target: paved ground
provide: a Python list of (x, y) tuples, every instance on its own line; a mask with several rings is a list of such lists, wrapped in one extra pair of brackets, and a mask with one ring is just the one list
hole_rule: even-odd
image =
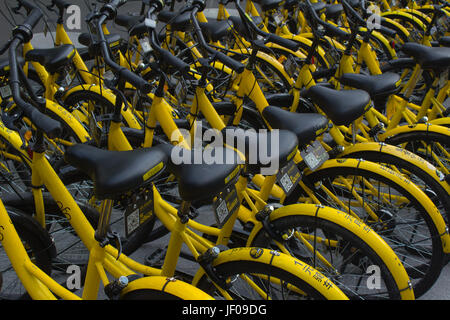
[[(434, 299), (441, 300), (450, 300), (450, 265), (447, 265), (444, 269), (439, 279), (431, 290), (424, 296), (420, 299), (427, 300)], [(0, 18), (0, 28), (4, 31), (0, 33), (0, 44), (5, 42), (9, 38), (12, 27), (8, 21), (13, 22), (5, 8), (5, 3), (14, 3), (16, 1), (6, 0), (0, 3), (0, 10), (7, 15)], [(50, 33), (45, 34), (41, 32), (45, 29), (42, 24), (36, 28), (37, 33), (35, 35), (33, 41), (33, 46), (40, 48), (45, 48), (52, 45), (52, 38)], [(166, 237), (153, 243), (145, 245), (137, 252), (132, 256), (138, 260), (143, 261), (149, 252), (153, 251), (156, 248), (163, 246), (167, 244), (167, 237)], [(80, 29), (74, 28), (76, 29), (71, 30), (70, 35), (76, 46), (78, 44), (77, 38), (80, 32), (86, 32), (86, 25), (81, 18), (80, 25)], [(130, 1), (120, 10), (124, 12), (137, 12), (139, 9), (139, 1)], [(82, 0), (70, 0), (72, 4), (77, 4), (81, 9), (81, 17), (84, 17), (86, 10), (86, 1)], [(181, 266), (187, 271), (194, 271), (193, 266), (189, 262), (184, 261)], [(53, 18), (49, 20), (50, 25), (53, 25), (55, 19), (53, 14)], [(112, 28), (111, 31), (116, 32), (118, 31), (122, 33), (123, 31), (118, 29)], [(17, 16), (15, 21), (19, 22), (23, 19)], [(71, 20), (73, 25), (77, 25), (77, 21)], [(45, 3), (49, 3), (49, 0), (41, 0)], [(76, 19), (76, 17), (72, 15), (72, 19)]]

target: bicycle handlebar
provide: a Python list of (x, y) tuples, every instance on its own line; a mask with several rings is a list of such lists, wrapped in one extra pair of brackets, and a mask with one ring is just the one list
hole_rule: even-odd
[[(344, 7), (346, 14), (349, 15), (349, 14), (354, 17), (357, 21), (356, 23), (362, 26), (366, 25), (366, 22), (353, 7), (352, 8), (350, 4), (348, 4), (346, 0), (342, 0), (342, 3)], [(396, 33), (396, 31), (384, 26), (380, 25), (377, 28), (383, 33), (384, 33), (391, 37), (395, 37)], [(361, 6), (364, 12), (366, 12), (366, 8), (364, 0), (361, 2)]]
[(28, 25), (33, 29), (37, 24), (39, 22), (43, 15), (41, 10), (39, 9), (32, 9), (31, 13), (30, 14), (24, 22), (23, 25)]
[(21, 90), (22, 90), (19, 79), (17, 56), (16, 50), (20, 45), (30, 37), (29, 33), (31, 33), (33, 28), (37, 25), (43, 14), (39, 8), (34, 7), (31, 12), (22, 25), (18, 26), (15, 30), (13, 39), (9, 43), (10, 84), (11, 91), (15, 102), (19, 108), (23, 111), (24, 115), (35, 125), (37, 129), (45, 133), (50, 138), (54, 138), (59, 136), (62, 130), (61, 124), (57, 121), (42, 113), (35, 107), (21, 98)]
[(150, 6), (147, 12), (144, 22), (146, 26), (149, 30), (149, 41), (152, 47), (159, 55), (161, 59), (167, 64), (177, 69), (183, 74), (187, 74), (190, 70), (190, 65), (178, 58), (173, 55), (168, 51), (160, 47), (154, 29), (155, 23), (152, 16), (156, 11), (160, 11), (164, 5), (160, 0), (156, 0), (149, 3)]
[(350, 4), (348, 4), (346, 0), (341, 0), (341, 2), (347, 15), (347, 16), (351, 16), (357, 20), (356, 23), (360, 25), (365, 25), (366, 23), (366, 22), (353, 8)]
[(117, 64), (110, 56), (108, 44), (105, 37), (102, 27), (106, 20), (113, 19), (117, 13), (117, 8), (126, 3), (128, 0), (114, 0), (102, 7), (100, 16), (97, 22), (97, 29), (99, 37), (99, 43), (103, 58), (105, 62), (114, 72), (118, 74), (120, 78), (131, 84), (138, 90), (145, 94), (149, 93), (153, 87), (148, 82), (138, 75), (134, 73), (130, 70)]
[(236, 7), (243, 22), (245, 24), (252, 30), (257, 34), (265, 38), (265, 42), (271, 42), (277, 44), (290, 50), (294, 52), (298, 51), (300, 47), (300, 43), (289, 39), (287, 39), (271, 33), (267, 33), (260, 29), (253, 21), (244, 11), (240, 5), (238, 0), (236, 0)]
[(186, 63), (172, 54), (168, 51), (160, 47), (156, 42), (155, 35), (153, 31), (150, 38), (151, 40), (151, 45), (154, 50), (157, 51), (161, 58), (166, 64), (171, 66), (178, 70), (183, 74), (187, 74), (190, 70), (190, 65)]
[[(318, 16), (316, 12), (312, 6), (311, 2), (309, 0), (305, 2), (306, 6), (306, 10), (308, 11), (310, 19), (311, 19), (313, 23), (317, 23), (320, 25), (332, 35), (342, 39), (348, 39), (350, 36), (350, 34), (343, 30), (323, 20)], [(319, 31), (319, 29), (317, 28), (313, 28), (313, 34), (315, 34), (315, 31)]]
[[(244, 71), (245, 67), (243, 64), (235, 60), (222, 52), (215, 50), (207, 44), (206, 40), (205, 40), (199, 24), (196, 17), (197, 12), (203, 9), (201, 5), (195, 3), (193, 5), (193, 9), (191, 12), (191, 18), (194, 28), (194, 30), (197, 36), (201, 46), (216, 59), (220, 61), (230, 68), (238, 73), (242, 73)], [(200, 1), (197, 0), (197, 3)]]

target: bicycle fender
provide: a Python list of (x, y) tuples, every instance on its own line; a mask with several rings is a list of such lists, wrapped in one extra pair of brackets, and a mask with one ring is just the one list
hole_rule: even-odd
[(408, 19), (414, 26), (419, 28), (424, 31), (427, 29), (426, 26), (421, 19), (418, 18), (414, 15), (408, 12), (405, 12), (397, 10), (398, 11), (394, 11), (382, 12), (381, 15), (382, 17), (394, 19), (399, 18), (399, 17)]
[[(402, 263), (390, 246), (369, 226), (363, 222), (347, 213), (330, 207), (314, 204), (299, 204), (301, 203), (284, 206), (276, 209), (269, 216), (270, 221), (274, 221), (281, 218), (296, 215), (315, 217), (330, 221), (350, 231), (362, 239), (379, 255), (392, 273), (398, 287), (405, 290), (401, 291), (401, 296), (403, 300), (414, 300), (414, 295), (413, 290), (410, 284), (409, 277)], [(248, 239), (247, 246), (251, 243), (258, 232), (262, 229), (262, 225), (258, 224), (253, 229)]]
[(386, 17), (385, 17), (381, 20), (381, 24), (384, 26), (394, 30), (397, 31), (397, 35), (404, 41), (406, 42), (408, 39), (410, 34), (408, 30), (402, 25), (396, 21), (390, 18)]
[(430, 123), (426, 124), (422, 124), (406, 125), (402, 125), (395, 128), (387, 131), (383, 133), (378, 136), (380, 140), (384, 141), (397, 135), (412, 132), (427, 132), (438, 133), (444, 135), (450, 136), (450, 127), (446, 127), (438, 125), (434, 125)]
[(63, 120), (65, 124), (69, 127), (75, 132), (82, 143), (86, 142), (90, 139), (90, 135), (85, 129), (78, 119), (73, 116), (69, 111), (59, 104), (47, 99), (46, 100), (46, 108), (55, 114), (61, 119)]
[(373, 31), (372, 34), (376, 39), (382, 43), (389, 52), (391, 56), (392, 57), (397, 58), (397, 54), (396, 52), (387, 39), (384, 35), (383, 33), (377, 31)]
[[(333, 283), (324, 275), (309, 265), (291, 256), (274, 250), (252, 247), (239, 247), (220, 252), (217, 258), (212, 263), (213, 266), (233, 261), (246, 261), (251, 262), (256, 260), (263, 263), (270, 265), (275, 262), (284, 269), (294, 274), (313, 287), (317, 290), (325, 297), (330, 300), (348, 300), (348, 297)], [(192, 284), (197, 285), (202, 276), (206, 273), (204, 271), (201, 267), (194, 277)]]
[[(357, 168), (376, 173), (398, 184), (411, 193), (411, 195), (421, 203), (435, 225), (440, 236), (444, 253), (450, 253), (450, 236), (444, 220), (439, 210), (429, 198), (426, 194), (407, 178), (396, 172), (391, 169), (373, 162), (359, 159), (340, 158), (342, 159), (332, 159), (327, 161), (319, 168), (315, 171), (336, 167), (340, 168), (344, 167), (351, 168)], [(312, 173), (309, 169), (305, 171), (305, 175)]]
[[(275, 43), (266, 43), (265, 46), (276, 49), (284, 51), (297, 57), (301, 59), (305, 59), (306, 57), (300, 50), (295, 52), (287, 48), (281, 46)], [(284, 38), (288, 39), (290, 39), (285, 36), (281, 36)]]
[(427, 9), (424, 7), (427, 7), (433, 11), (432, 6), (422, 6), (422, 7), (415, 9), (411, 9), (409, 8), (407, 9), (403, 8), (398, 10), (401, 11), (402, 11), (417, 17), (418, 18), (425, 24), (427, 24), (431, 22), (431, 18), (428, 14), (421, 11), (421, 9)]
[(343, 158), (348, 157), (357, 158), (357, 156), (351, 156), (360, 152), (367, 152), (382, 153), (389, 154), (393, 156), (401, 159), (410, 163), (415, 166), (419, 167), (424, 171), (443, 187), (450, 196), (450, 185), (444, 181), (441, 181), (441, 176), (439, 171), (436, 167), (426, 160), (419, 156), (407, 150), (400, 147), (395, 146), (380, 142), (381, 143), (373, 142), (363, 142), (345, 148), (344, 152), (340, 153), (337, 158)]
[(211, 296), (191, 285), (187, 283), (177, 279), (160, 276), (146, 276), (130, 282), (121, 292), (121, 297), (128, 293), (138, 290), (151, 290), (160, 291), (175, 295), (185, 300), (214, 300)]
[(427, 121), (430, 123), (434, 125), (437, 125), (446, 127), (450, 127), (450, 118), (448, 117), (442, 117), (444, 118), (439, 118)]
[[(73, 93), (79, 91), (90, 91), (102, 96), (106, 99), (113, 105), (115, 105), (116, 97), (112, 92), (104, 87), (99, 86), (94, 84), (90, 85), (82, 84), (72, 88), (65, 93), (63, 97), (63, 101)], [(142, 127), (139, 123), (136, 118), (129, 107), (125, 111), (122, 107), (122, 115), (128, 126), (132, 128), (138, 129), (142, 129)]]

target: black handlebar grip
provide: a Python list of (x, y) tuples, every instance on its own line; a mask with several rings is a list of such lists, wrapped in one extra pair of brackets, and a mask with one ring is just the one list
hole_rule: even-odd
[(329, 23), (325, 23), (323, 24), (321, 23), (325, 28), (327, 34), (331, 36), (331, 37), (335, 37), (346, 40), (350, 38), (350, 33), (348, 33), (345, 31)]
[(187, 74), (190, 70), (190, 65), (186, 63), (180, 59), (171, 54), (170, 52), (164, 49), (158, 50), (161, 54), (162, 59), (169, 65), (177, 69), (183, 74)]
[(112, 1), (106, 4), (101, 8), (100, 13), (104, 15), (104, 19), (110, 20), (108, 19), (114, 19), (117, 14), (117, 8), (126, 3), (128, 1), (126, 0), (112, 0)]
[(152, 88), (151, 84), (141, 77), (133, 72), (126, 68), (123, 68), (119, 70), (118, 69), (119, 77), (125, 80), (131, 84), (142, 93), (146, 94), (150, 92)]
[(27, 25), (31, 27), (32, 30), (37, 24), (39, 22), (43, 15), (42, 11), (38, 8), (34, 8), (23, 23), (23, 25)]
[(41, 130), (51, 139), (55, 138), (61, 135), (62, 127), (59, 121), (53, 119), (46, 115), (42, 113), (33, 106), (27, 103), (20, 106), (23, 111), (25, 116), (30, 119), (31, 122), (40, 130)]
[(276, 43), (277, 44), (283, 47), (295, 52), (300, 48), (300, 44), (298, 42), (288, 39), (284, 38), (274, 34), (269, 34), (266, 40), (268, 42)]
[(244, 71), (245, 67), (245, 65), (235, 60), (222, 52), (216, 51), (214, 56), (224, 64), (230, 68), (238, 73), (242, 73)]

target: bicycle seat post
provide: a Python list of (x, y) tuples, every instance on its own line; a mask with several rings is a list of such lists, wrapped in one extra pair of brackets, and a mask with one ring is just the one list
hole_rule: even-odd
[(110, 220), (113, 204), (114, 201), (110, 199), (106, 199), (102, 201), (102, 202), (100, 210), (100, 214), (99, 221), (97, 229), (95, 233), (95, 238), (101, 245), (106, 244), (105, 241), (108, 240), (107, 233), (108, 235), (108, 228)]
[(182, 234), (186, 227), (189, 220), (190, 205), (190, 201), (184, 201), (183, 199), (177, 213), (178, 217), (174, 226), (173, 231), (171, 234), (168, 247), (164, 261), (161, 271), (161, 275), (169, 277), (173, 277), (175, 273), (176, 269), (177, 261), (180, 254), (183, 242)]
[(185, 224), (188, 222), (189, 218), (190, 207), (191, 203), (188, 201), (182, 201), (182, 202), (178, 211), (177, 214), (180, 219), (180, 222), (184, 224)]

